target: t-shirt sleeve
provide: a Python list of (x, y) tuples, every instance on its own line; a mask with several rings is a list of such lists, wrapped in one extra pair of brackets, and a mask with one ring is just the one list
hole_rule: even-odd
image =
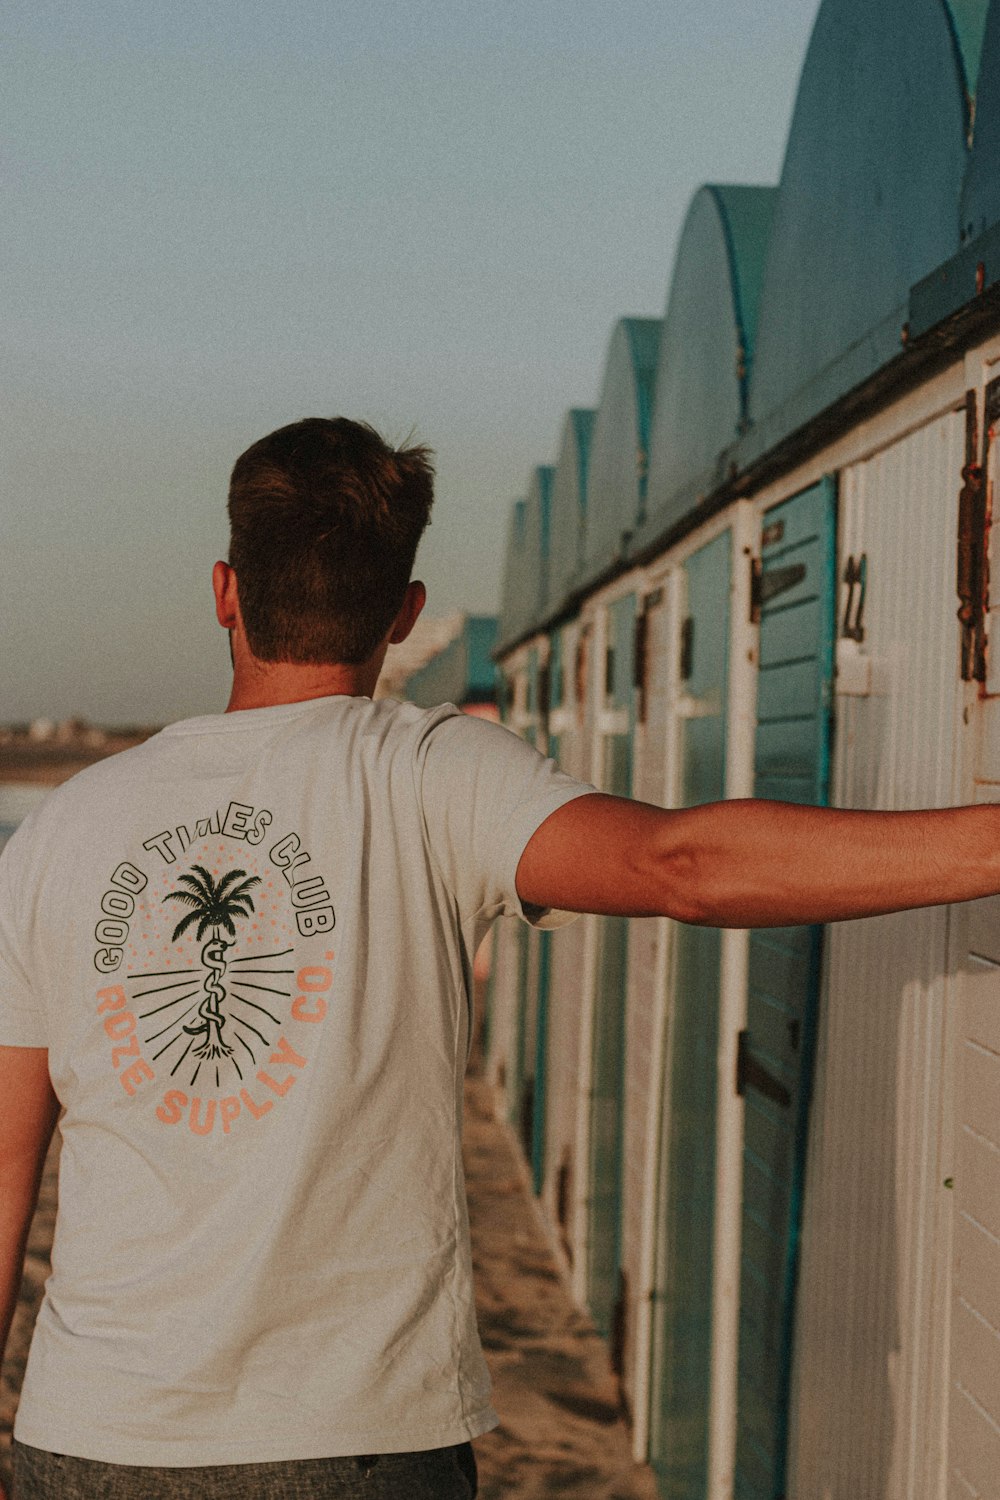
[(29, 968), (24, 955), (25, 937), (19, 911), (20, 883), (17, 872), (18, 854), (20, 840), (16, 834), (0, 855), (0, 1045), (43, 1047), (48, 1045), (44, 1012), (40, 997), (30, 981)]
[(572, 915), (523, 905), (517, 895), (514, 879), (522, 852), (533, 834), (550, 814), (572, 799), (596, 789), (565, 774), (555, 764), (504, 727), (448, 707), (430, 721), (420, 741), (417, 756), (417, 783), (429, 847), (437, 866), (464, 914), (517, 915), (537, 926), (550, 927), (572, 920)]

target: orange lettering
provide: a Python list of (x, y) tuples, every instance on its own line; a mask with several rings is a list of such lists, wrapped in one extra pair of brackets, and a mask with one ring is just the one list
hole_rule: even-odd
[(97, 1008), (98, 1014), (102, 1014), (107, 1011), (121, 1009), (126, 1003), (126, 994), (122, 986), (117, 985), (97, 991), (97, 997), (100, 1003)]
[(273, 1101), (268, 1100), (258, 1104), (252, 1097), (246, 1089), (241, 1089), (240, 1097), (246, 1107), (255, 1119), (259, 1119), (273, 1108)]
[(224, 1133), (229, 1133), (232, 1121), (241, 1113), (240, 1101), (233, 1095), (222, 1099), (219, 1104), (220, 1116)]
[(301, 1068), (306, 1065), (307, 1059), (296, 1052), (285, 1038), (281, 1037), (277, 1043), (278, 1051), (271, 1054), (269, 1060), (271, 1064), (280, 1063), (290, 1064)]
[(327, 1001), (320, 996), (315, 996), (315, 1008), (311, 1011), (307, 1009), (308, 997), (304, 995), (299, 995), (292, 1001), (291, 1012), (294, 1018), (302, 1021), (314, 1023), (322, 1021), (327, 1012)]
[(191, 1130), (200, 1135), (208, 1135), (213, 1130), (216, 1110), (216, 1102), (213, 1098), (206, 1103), (205, 1120), (203, 1124), (199, 1122), (199, 1113), (202, 1101), (199, 1097), (194, 1097), (191, 1101), (189, 1124)]
[(157, 1117), (165, 1123), (174, 1124), (180, 1120), (183, 1108), (188, 1104), (188, 1096), (182, 1091), (173, 1089), (166, 1092), (164, 1096), (163, 1103), (156, 1111)]
[(139, 1084), (146, 1079), (152, 1080), (156, 1077), (153, 1071), (145, 1059), (140, 1058), (137, 1062), (133, 1063), (118, 1076), (127, 1094), (133, 1096)]
[(140, 1056), (138, 1036), (133, 1032), (127, 1046), (113, 1047), (112, 1054), (113, 1066), (117, 1069), (122, 1058), (126, 1056)]
[(327, 966), (306, 966), (299, 971), (296, 977), (297, 986), (301, 989), (313, 992), (328, 990), (332, 983), (332, 972)]
[(108, 1017), (104, 1022), (104, 1028), (108, 1036), (113, 1040), (119, 1040), (124, 1037), (131, 1035), (136, 1029), (136, 1017), (130, 1012), (125, 1011), (120, 1014)]
[(257, 1080), (268, 1087), (280, 1097), (284, 1097), (295, 1082), (295, 1076), (291, 1074), (280, 1084), (264, 1071), (258, 1071)]

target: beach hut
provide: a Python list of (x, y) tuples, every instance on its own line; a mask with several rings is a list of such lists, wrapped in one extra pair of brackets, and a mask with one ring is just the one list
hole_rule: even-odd
[[(894, 809), (1000, 798), (1000, 658), (990, 499), (1000, 418), (1000, 199), (995, 170), (1000, 118), (1000, 5), (960, 0), (823, 0), (801, 80), (780, 189), (701, 189), (681, 237), (651, 387), (645, 486), (616, 459), (636, 443), (635, 403), (624, 399), (627, 340), (617, 327), (591, 442), (582, 564), (574, 582), (557, 584), (514, 653), (574, 651), (574, 703), (561, 701), (552, 741), (580, 775), (668, 805), (743, 795)], [(992, 1493), (1000, 1467), (999, 1219), (1000, 969), (996, 902), (809, 930), (722, 935), (669, 923), (584, 921), (552, 936), (547, 1035), (577, 1059), (577, 1078), (552, 1076), (539, 1190), (579, 1298), (611, 1340), (639, 1458), (650, 1458), (668, 1500), (866, 1495), (913, 1500)], [(617, 988), (624, 1035), (612, 1031), (605, 998)]]

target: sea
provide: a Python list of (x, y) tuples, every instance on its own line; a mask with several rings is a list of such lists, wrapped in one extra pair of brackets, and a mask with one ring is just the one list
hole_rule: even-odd
[(51, 789), (49, 786), (29, 783), (0, 782), (0, 850), (3, 847), (21, 821), (37, 806), (42, 802)]

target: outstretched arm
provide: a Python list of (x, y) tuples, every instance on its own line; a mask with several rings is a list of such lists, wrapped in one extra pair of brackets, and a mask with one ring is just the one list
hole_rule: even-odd
[(1, 1359), (14, 1313), (22, 1275), (25, 1245), (38, 1194), (41, 1174), (59, 1108), (49, 1079), (47, 1049), (0, 1045), (0, 1097), (4, 1104), (4, 1117), (0, 1140), (0, 1355)]
[(870, 812), (820, 808), (757, 800), (733, 800), (674, 811), (598, 793), (570, 801), (542, 823), (524, 849), (515, 880), (520, 900), (531, 905), (629, 916), (668, 915), (686, 923), (724, 927), (767, 927), (829, 922), (924, 906), (964, 901), (1000, 892), (1000, 805), (913, 812)]

